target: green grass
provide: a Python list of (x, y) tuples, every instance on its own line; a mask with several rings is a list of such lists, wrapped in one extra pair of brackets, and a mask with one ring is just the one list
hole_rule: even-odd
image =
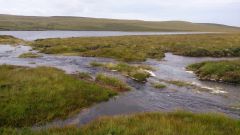
[(166, 81), (167, 83), (178, 86), (178, 87), (182, 87), (193, 86), (193, 85), (187, 82), (182, 81), (170, 80), (171, 81)]
[(16, 38), (12, 36), (4, 35), (0, 35), (0, 44), (4, 44), (17, 45), (22, 43), (25, 41)]
[(103, 75), (105, 74), (98, 74), (96, 77), (95, 81), (103, 85), (111, 87), (121, 92), (122, 91), (129, 91), (131, 89), (128, 85), (128, 84), (114, 77)]
[(37, 58), (42, 57), (42, 56), (36, 53), (34, 53), (28, 52), (30, 53), (25, 53), (20, 55), (19, 58)]
[(169, 21), (157, 22), (151, 21), (129, 20), (105, 19), (90, 18), (82, 17), (69, 17), (63, 16), (47, 17), (25, 16), (1, 15), (0, 16), (0, 30), (75, 30), (73, 31), (79, 30), (84, 31), (82, 30), (109, 31), (199, 31), (220, 32), (218, 31), (225, 32), (234, 32), (239, 31), (239, 28), (216, 24), (207, 24), (195, 23), (180, 21)]
[(109, 70), (116, 71), (117, 71), (121, 73), (126, 76), (128, 76), (137, 81), (141, 82), (145, 82), (150, 76), (150, 74), (145, 70), (155, 70), (151, 67), (146, 65), (135, 65), (137, 66), (130, 65), (126, 63), (103, 63), (93, 62), (89, 64), (94, 67), (102, 67)]
[(84, 80), (93, 80), (92, 76), (88, 73), (84, 72), (81, 72), (76, 74), (77, 78)]
[(81, 128), (71, 127), (62, 128), (58, 128), (40, 131), (32, 131), (27, 129), (18, 131), (11, 129), (4, 129), (0, 130), (1, 135), (9, 135), (7, 134), (16, 135), (239, 135), (240, 131), (240, 121), (234, 120), (218, 114), (196, 114), (185, 112), (174, 112), (172, 113), (150, 113), (140, 114), (125, 116), (107, 117), (99, 119)]
[(159, 89), (163, 89), (167, 87), (166, 85), (159, 83), (154, 83), (153, 86), (154, 88)]
[(88, 82), (80, 80), (75, 77), (70, 75), (66, 75), (63, 71), (58, 69), (45, 67), (31, 68), (21, 67), (2, 65), (0, 69), (0, 127), (21, 127), (32, 126), (35, 124), (43, 124), (47, 122), (51, 121), (57, 118), (65, 118), (78, 112), (82, 109), (90, 106), (96, 103), (107, 100), (111, 97), (117, 94), (117, 93), (109, 89), (92, 82)]
[(101, 37), (79, 38), (48, 39), (41, 40), (37, 40), (31, 44), (35, 50), (39, 50), (43, 53), (52, 54), (67, 54), (90, 57), (103, 57), (116, 59), (122, 61), (128, 62), (137, 61), (144, 61), (148, 58), (158, 59), (162, 59), (164, 57), (164, 53), (169, 52), (179, 55), (197, 57), (209, 56), (214, 57), (240, 57), (240, 34), (200, 34), (198, 35), (172, 35), (150, 36), (132, 36), (110, 37)]
[(222, 61), (214, 62), (208, 61), (210, 62), (205, 62), (194, 64), (191, 65), (186, 68), (189, 70), (191, 70), (195, 72), (198, 77), (202, 80), (207, 80), (223, 82), (231, 83), (240, 84), (240, 60), (235, 60), (233, 61)]

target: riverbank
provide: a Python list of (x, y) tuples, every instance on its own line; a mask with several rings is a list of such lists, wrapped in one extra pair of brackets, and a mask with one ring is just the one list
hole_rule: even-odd
[(240, 84), (240, 60), (235, 60), (233, 61), (222, 61), (214, 62), (212, 61), (193, 64), (187, 67), (188, 70), (192, 70), (198, 76), (200, 80), (212, 81), (223, 82), (227, 83)]
[[(1, 87), (0, 96), (0, 117), (0, 127), (26, 127), (40, 124), (40, 125), (53, 120), (57, 118), (66, 118), (77, 113), (81, 110), (94, 104), (99, 102), (106, 101), (117, 94), (119, 87), (116, 91), (114, 86), (110, 89), (100, 85), (92, 81), (87, 81), (81, 80), (75, 77), (70, 75), (66, 75), (63, 71), (58, 69), (45, 67), (29, 68), (23, 67), (2, 65), (0, 68), (0, 89)], [(117, 84), (123, 86), (120, 88), (126, 87), (125, 84), (118, 82)], [(111, 81), (111, 78), (107, 80), (107, 81)], [(107, 85), (110, 86), (111, 84)]]
[(4, 44), (17, 45), (21, 43), (24, 43), (24, 40), (20, 39), (17, 38), (12, 36), (6, 35), (0, 35), (0, 44)]

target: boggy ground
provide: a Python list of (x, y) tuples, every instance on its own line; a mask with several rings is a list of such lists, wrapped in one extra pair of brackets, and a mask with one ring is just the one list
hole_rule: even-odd
[(202, 80), (213, 81), (223, 82), (230, 83), (240, 84), (240, 60), (234, 60), (232, 61), (225, 61), (211, 62), (211, 61), (194, 64), (191, 65), (186, 68), (189, 70), (191, 70), (195, 72), (198, 77)]
[[(0, 102), (4, 107), (13, 107), (7, 110), (8, 112), (4, 112), (1, 118), (7, 122), (5, 118), (9, 118), (14, 126), (7, 128), (2, 127), (0, 130), (0, 134), (73, 134), (144, 134), (184, 134), (189, 135), (198, 133), (199, 135), (204, 134), (220, 134), (230, 134), (237, 135), (239, 132), (239, 121), (230, 119), (220, 115), (212, 114), (208, 115), (185, 113), (170, 113), (166, 114), (158, 113), (153, 113), (130, 116), (120, 116), (112, 118), (104, 118), (96, 121), (82, 128), (68, 127), (70, 128), (52, 129), (38, 132), (27, 129), (26, 130), (18, 129), (14, 130), (13, 127), (21, 127), (29, 125), (36, 123), (44, 123), (45, 119), (38, 117), (43, 115), (47, 116), (47, 121), (51, 120), (56, 117), (64, 117), (65, 114), (74, 113), (75, 111), (68, 112), (69, 106), (68, 104), (64, 104), (62, 106), (60, 101), (66, 96), (68, 96), (67, 100), (73, 101), (73, 107), (76, 103), (75, 100), (80, 100), (79, 97), (82, 93), (73, 88), (78, 88), (82, 86), (78, 86), (83, 83), (84, 88), (90, 88), (83, 93), (83, 94), (87, 95), (86, 99), (93, 99), (86, 103), (93, 103), (106, 100), (117, 93), (107, 88), (102, 87), (96, 84), (91, 84), (91, 82), (87, 82), (80, 80), (69, 79), (70, 81), (66, 82), (62, 80), (58, 80), (60, 77), (45, 71), (38, 72), (44, 75), (43, 80), (39, 81), (33, 80), (34, 85), (29, 85), (27, 81), (32, 80), (31, 76), (26, 77), (27, 73), (21, 71), (30, 71), (35, 69), (25, 69), (20, 67), (15, 69), (17, 70), (11, 74), (18, 76), (15, 85), (12, 83), (16, 77), (5, 77), (5, 79), (14, 79), (4, 82), (2, 86), (5, 89), (14, 88), (10, 93), (6, 90), (5, 95), (1, 96), (3, 101), (8, 96), (10, 102)], [(28, 112), (30, 110), (39, 105), (45, 109), (44, 114), (39, 111)], [(61, 110), (55, 109), (52, 113), (49, 108), (54, 107), (55, 102), (59, 108), (59, 106), (63, 107)], [(32, 120), (29, 113), (37, 113), (34, 118), (38, 118), (29, 123), (28, 122)], [(98, 88), (93, 93), (89, 93), (89, 89), (93, 87), (92, 85)], [(43, 84), (48, 88), (44, 89), (39, 89), (40, 91), (30, 90), (33, 88), (42, 88)], [(60, 88), (61, 93), (58, 97), (58, 93), (54, 88)], [(49, 100), (48, 96), (55, 98), (53, 102)], [(20, 86), (24, 86), (23, 89), (14, 89)], [(40, 78), (41, 74), (32, 74), (34, 75)], [(86, 101), (82, 102), (84, 103), (79, 102), (80, 105), (85, 105)], [(29, 90), (24, 93), (19, 93), (23, 90)], [(54, 86), (51, 81), (57, 81)], [(93, 94), (102, 94), (102, 96), (96, 95), (90, 96)], [(37, 104), (32, 104), (28, 101), (33, 101)], [(54, 94), (49, 94), (49, 88), (53, 93)], [(33, 98), (37, 96), (42, 96), (42, 98)], [(45, 94), (38, 93), (44, 90)], [(21, 95), (14, 96), (16, 92)], [(80, 106), (79, 105), (76, 111), (79, 111)], [(9, 106), (4, 103), (11, 103)], [(67, 101), (63, 100), (65, 103), (70, 103)], [(79, 85), (78, 80), (82, 82)], [(61, 116), (57, 114), (61, 114), (66, 113)], [(24, 118), (27, 123), (24, 124)], [(161, 128), (155, 125), (161, 125)], [(63, 71), (55, 71), (59, 73)], [(109, 80), (105, 78), (101, 80)], [(0, 73), (5, 73), (5, 71)], [(16, 73), (21, 73), (20, 75)], [(68, 111), (64, 112), (64, 110)], [(27, 111), (27, 113), (23, 112)]]
[(81, 56), (94, 57), (106, 57), (129, 62), (134, 61), (144, 61), (148, 58), (160, 59), (164, 57), (164, 53), (168, 52), (172, 52), (175, 54), (194, 57), (201, 57), (205, 56), (218, 57), (231, 57), (240, 56), (240, 34), (199, 34), (195, 35), (172, 35), (150, 36), (132, 36), (110, 37), (101, 37), (79, 38), (66, 38), (40, 39), (35, 41), (31, 44), (34, 49), (38, 50), (43, 53), (52, 54), (77, 55)]
[[(56, 118), (66, 118), (73, 114), (77, 113), (82, 109), (91, 106), (92, 104), (107, 100), (117, 94), (118, 90), (123, 91), (120, 89), (122, 88), (128, 88), (125, 83), (119, 81), (114, 78), (110, 78), (106, 77), (103, 79), (99, 77), (97, 81), (105, 82), (105, 86), (101, 86), (97, 82), (81, 80), (77, 76), (66, 75), (63, 71), (54, 68), (44, 67), (31, 68), (14, 66), (2, 65), (0, 69), (0, 127), (27, 127), (32, 126), (35, 124), (42, 124), (50, 121)], [(106, 80), (107, 81), (115, 82), (115, 85), (107, 84)], [(104, 87), (106, 86), (113, 86), (111, 87)], [(121, 86), (120, 88), (116, 87)]]
[(226, 117), (218, 114), (195, 114), (184, 112), (176, 112), (172, 113), (153, 113), (139, 114), (127, 116), (107, 117), (99, 119), (81, 128), (71, 127), (59, 128), (47, 129), (49, 130), (32, 131), (28, 129), (20, 130), (9, 129), (11, 128), (0, 129), (0, 133), (3, 135), (9, 135), (7, 134), (16, 135), (77, 135), (238, 135), (240, 132), (240, 122)]

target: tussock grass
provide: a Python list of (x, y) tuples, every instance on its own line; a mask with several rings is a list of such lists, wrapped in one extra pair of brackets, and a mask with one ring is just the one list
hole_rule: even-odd
[(12, 36), (6, 35), (0, 35), (0, 44), (4, 44), (17, 45), (24, 42), (23, 40), (16, 38)]
[(236, 60), (232, 61), (224, 61), (212, 62), (214, 61), (205, 62), (194, 64), (188, 66), (187, 69), (190, 70), (194, 71), (198, 77), (202, 80), (216, 81), (220, 82), (224, 82), (231, 83), (240, 84), (240, 60)]
[(122, 91), (129, 91), (131, 89), (128, 85), (128, 84), (114, 77), (103, 75), (105, 74), (98, 74), (96, 77), (95, 81), (103, 85), (109, 86), (112, 87), (117, 90), (121, 92)]
[(130, 65), (126, 63), (103, 63), (93, 62), (89, 64), (94, 67), (102, 67), (109, 70), (116, 71), (117, 71), (121, 73), (126, 76), (128, 76), (135, 80), (140, 82), (144, 82), (150, 77), (150, 73), (145, 70), (153, 70), (153, 68), (149, 66), (145, 65), (135, 65), (137, 66)]
[(167, 82), (167, 83), (178, 86), (178, 87), (182, 87), (193, 86), (191, 83), (182, 81), (174, 80), (165, 81)]
[(36, 40), (32, 45), (34, 49), (40, 50), (40, 52), (51, 54), (68, 54), (84, 56), (89, 57), (100, 57), (113, 58), (118, 60), (127, 62), (136, 61), (144, 61), (148, 58), (158, 59), (162, 59), (164, 57), (164, 53), (169, 52), (180, 55), (196, 57), (210, 56), (215, 57), (227, 57), (240, 56), (240, 34), (200, 34), (198, 35), (172, 35), (150, 36), (133, 36), (111, 37), (102, 37), (80, 38), (72, 38), (54, 39)]
[(80, 111), (82, 109), (90, 106), (95, 103), (108, 100), (111, 97), (118, 94), (112, 90), (103, 87), (95, 83), (91, 82), (87, 82), (82, 80), (76, 79), (76, 77), (70, 75), (66, 75), (63, 71), (58, 69), (45, 67), (31, 68), (21, 67), (2, 65), (0, 69), (0, 127), (21, 127), (32, 126), (35, 124), (42, 124), (49, 121), (53, 120), (56, 118), (65, 118)]
[(25, 53), (20, 55), (19, 58), (37, 58), (42, 57), (42, 56), (36, 53), (34, 53), (28, 52), (30, 53)]
[(167, 87), (166, 85), (159, 83), (153, 83), (153, 87), (157, 89), (163, 89)]
[(32, 131), (27, 129), (18, 131), (11, 129), (4, 129), (0, 130), (3, 135), (13, 134), (12, 135), (70, 135), (239, 135), (240, 131), (240, 122), (226, 117), (222, 115), (216, 114), (196, 114), (185, 112), (175, 112), (173, 113), (150, 113), (140, 114), (125, 116), (107, 117), (99, 119), (81, 128), (72, 127), (58, 128), (48, 130), (38, 131)]

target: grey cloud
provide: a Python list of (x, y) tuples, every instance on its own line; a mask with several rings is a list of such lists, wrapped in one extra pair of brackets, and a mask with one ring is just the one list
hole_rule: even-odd
[(93, 17), (108, 18), (131, 19), (156, 20), (183, 20), (197, 22), (206, 22), (221, 23), (231, 25), (235, 25), (240, 26), (240, 15), (237, 14), (240, 12), (240, 0), (174, 0), (119, 0), (121, 1), (113, 0), (6, 0), (0, 0), (0, 13), (3, 14), (33, 15), (38, 16), (80, 16)]

